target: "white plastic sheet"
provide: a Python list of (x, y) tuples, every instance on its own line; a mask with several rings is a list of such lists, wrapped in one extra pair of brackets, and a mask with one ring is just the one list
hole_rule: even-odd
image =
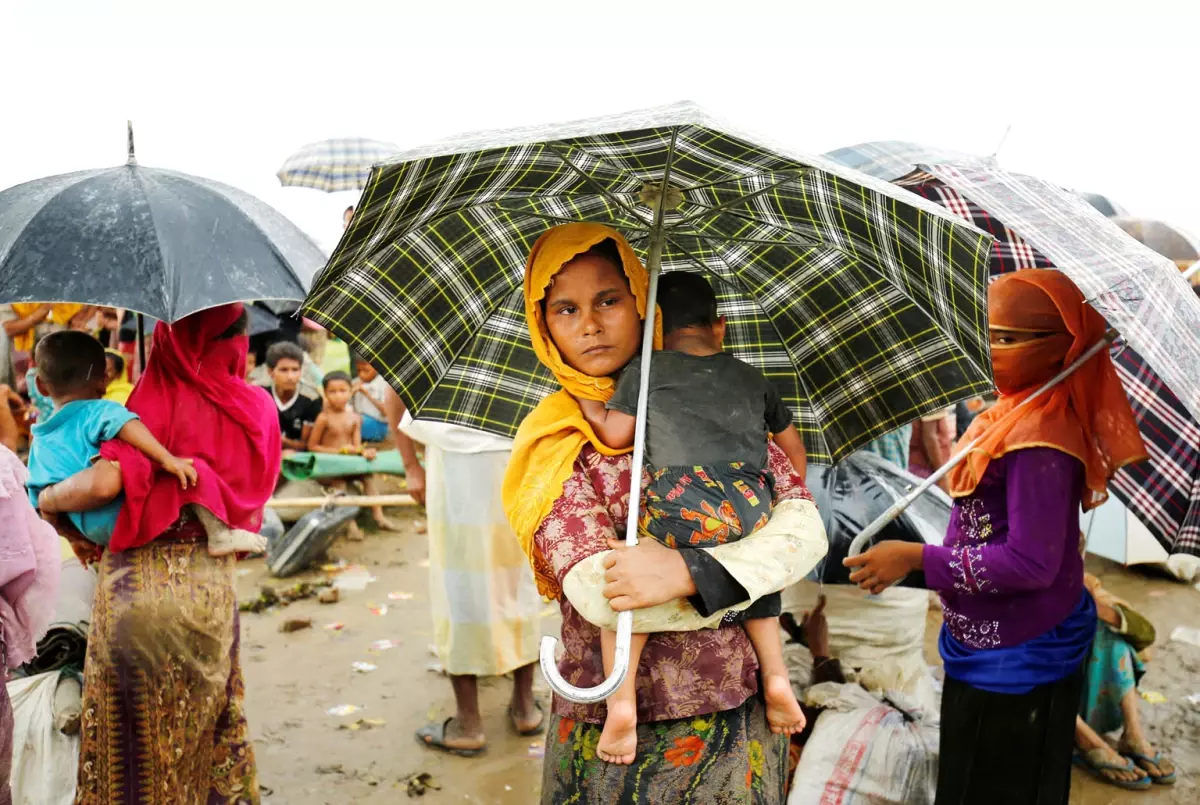
[(14, 721), (14, 734), (11, 785), (14, 805), (72, 805), (75, 797), (79, 749), (79, 737), (63, 735), (54, 725), (54, 697), (61, 671), (56, 671), (10, 681), (6, 686), (12, 702)]

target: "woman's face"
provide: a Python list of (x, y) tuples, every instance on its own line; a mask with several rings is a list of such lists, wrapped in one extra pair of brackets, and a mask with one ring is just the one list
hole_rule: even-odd
[(641, 336), (641, 322), (634, 297), (623, 272), (603, 257), (584, 254), (572, 260), (557, 273), (545, 299), (545, 319), (550, 336), (564, 361), (575, 370), (594, 377), (610, 376), (623, 368), (637, 352)]

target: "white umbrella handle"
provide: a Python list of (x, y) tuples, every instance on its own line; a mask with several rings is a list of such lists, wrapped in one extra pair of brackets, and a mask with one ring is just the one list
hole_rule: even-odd
[[(642, 343), (640, 371), (640, 384), (636, 413), (635, 433), (630, 478), (630, 498), (626, 529), (626, 545), (630, 547), (637, 545), (638, 538), (641, 474), (645, 456), (645, 430), (651, 357), (654, 345), (657, 294), (663, 239), (660, 208), (656, 212), (655, 226), (651, 232), (648, 258), (649, 286)], [(571, 701), (579, 703), (593, 703), (606, 699), (620, 687), (629, 671), (632, 628), (632, 612), (626, 611), (618, 614), (613, 671), (598, 687), (580, 688), (565, 682), (558, 670), (555, 656), (557, 641), (553, 636), (543, 636), (540, 648), (540, 664), (549, 686), (558, 694)]]
[[(850, 546), (848, 556), (857, 556), (865, 550), (874, 536), (906, 510), (916, 499), (926, 492), (963, 460), (983, 436), (971, 442), (953, 456), (942, 466), (904, 497), (896, 502), (854, 538)], [(1091, 346), (1085, 353), (1023, 401), (1018, 408), (1027, 405), (1057, 385), (1089, 360), (1111, 344), (1118, 334), (1115, 330), (1110, 329), (1103, 338)]]

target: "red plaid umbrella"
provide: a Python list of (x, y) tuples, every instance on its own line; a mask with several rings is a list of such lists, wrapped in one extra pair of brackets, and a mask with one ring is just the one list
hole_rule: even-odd
[[(1144, 359), (1131, 346), (1114, 346), (1114, 359), (1151, 460), (1121, 469), (1110, 486), (1116, 495), (1150, 531), (1168, 553), (1200, 556), (1200, 425)], [(916, 165), (935, 163), (930, 159), (917, 156), (901, 176), (882, 177), (943, 206), (995, 237), (990, 268), (992, 276), (1026, 268), (1054, 268), (1053, 263), (1014, 231), (979, 206)], [(1155, 250), (1176, 261), (1187, 257), (1183, 254), (1167, 254), (1139, 235), (1149, 238), (1162, 230), (1138, 219), (1117, 219), (1113, 221)], [(828, 155), (837, 159), (840, 151)]]

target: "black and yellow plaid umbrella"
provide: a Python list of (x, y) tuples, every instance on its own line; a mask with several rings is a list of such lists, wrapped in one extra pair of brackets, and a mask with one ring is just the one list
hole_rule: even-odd
[(400, 155), (374, 169), (352, 223), (308, 297), (305, 314), (340, 335), (391, 382), (416, 416), (513, 436), (524, 415), (556, 385), (532, 352), (523, 315), (522, 274), (529, 248), (547, 227), (567, 221), (599, 221), (622, 231), (652, 269), (704, 271), (712, 278), (729, 322), (728, 350), (767, 373), (795, 412), (812, 461), (833, 462), (871, 439), (934, 409), (991, 389), (986, 303), (990, 238), (931, 202), (822, 158), (798, 156), (731, 132), (688, 103), (550, 128), (531, 128), (463, 137)]

